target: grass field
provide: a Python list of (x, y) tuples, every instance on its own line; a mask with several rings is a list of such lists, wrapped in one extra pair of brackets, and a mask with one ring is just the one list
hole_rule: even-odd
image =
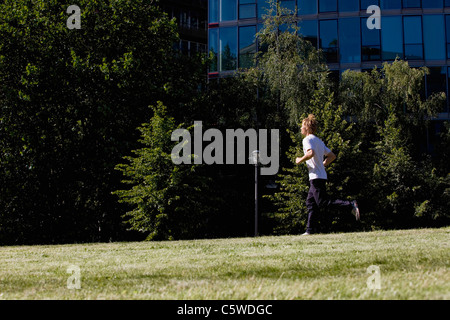
[[(265, 299), (269, 300), (308, 299), (450, 299), (450, 227), (446, 228), (358, 233), (320, 234), (307, 237), (296, 236), (272, 236), (268, 237), (162, 242), (140, 242), (34, 246), (0, 247), (0, 299)], [(366, 272), (371, 265), (380, 270), (379, 275)], [(77, 266), (80, 272), (68, 273), (69, 266)], [(79, 278), (80, 289), (70, 288), (77, 284), (75, 278)], [(381, 287), (377, 289), (371, 288), (377, 282)]]

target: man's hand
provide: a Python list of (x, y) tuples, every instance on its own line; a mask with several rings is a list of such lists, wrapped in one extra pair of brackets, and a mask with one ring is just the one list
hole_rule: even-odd
[(297, 157), (296, 160), (296, 164), (300, 164), (310, 159), (314, 156), (314, 150), (310, 149), (308, 149), (306, 153), (303, 157)]
[(324, 159), (323, 163), (325, 167), (327, 166), (336, 159), (336, 155), (332, 152), (331, 151), (328, 155), (327, 153), (325, 160)]

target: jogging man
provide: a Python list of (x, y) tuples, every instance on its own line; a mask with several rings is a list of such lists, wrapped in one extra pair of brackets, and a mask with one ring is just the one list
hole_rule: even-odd
[(357, 202), (355, 200), (351, 201), (335, 199), (329, 199), (326, 192), (326, 188), (327, 174), (325, 168), (327, 166), (336, 159), (336, 155), (326, 146), (322, 140), (315, 135), (318, 124), (314, 115), (311, 114), (302, 121), (301, 133), (304, 137), (303, 142), (302, 140), (304, 156), (295, 158), (297, 165), (306, 162), (309, 173), (310, 187), (306, 201), (308, 216), (306, 232), (302, 235), (310, 235), (316, 231), (317, 218), (319, 213), (319, 208), (326, 208), (332, 206), (346, 208), (351, 211), (358, 222), (360, 219), (360, 214)]

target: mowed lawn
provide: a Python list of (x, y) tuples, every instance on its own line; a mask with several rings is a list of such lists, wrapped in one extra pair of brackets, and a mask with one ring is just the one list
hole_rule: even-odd
[[(108, 243), (41, 246), (20, 246), (0, 247), (0, 299), (265, 299), (269, 300), (308, 299), (450, 299), (450, 227), (446, 228), (392, 231), (379, 231), (359, 233), (320, 234), (307, 237), (296, 235), (185, 241)], [(379, 269), (379, 274), (368, 273), (368, 268)]]

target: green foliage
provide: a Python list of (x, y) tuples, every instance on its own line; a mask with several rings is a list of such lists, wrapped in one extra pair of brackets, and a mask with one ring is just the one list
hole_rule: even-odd
[(277, 110), (281, 110), (284, 115), (283, 121), (287, 121), (290, 126), (294, 126), (299, 122), (301, 115), (308, 106), (317, 88), (326, 88), (329, 84), (328, 69), (325, 63), (321, 62), (321, 53), (314, 48), (311, 43), (299, 35), (299, 28), (297, 27), (295, 15), (287, 9), (281, 8), (279, 2), (271, 1), (270, 9), (265, 17), (264, 26), (257, 35), (260, 45), (263, 49), (256, 57), (256, 66), (247, 71), (249, 76), (259, 80), (277, 100)]
[[(295, 166), (291, 167), (282, 167), (282, 172), (278, 175), (281, 177), (277, 181), (280, 187), (279, 191), (272, 195), (265, 196), (272, 201), (278, 209), (274, 212), (270, 213), (268, 216), (275, 221), (275, 226), (274, 231), (276, 234), (299, 233), (305, 228), (306, 222), (306, 207), (305, 200), (309, 189), (308, 178), (308, 173), (305, 166)], [(300, 152), (301, 146), (301, 142), (295, 134), (289, 131), (293, 143), (290, 147), (286, 155), (291, 163), (295, 163), (295, 159)]]
[[(445, 93), (437, 93), (425, 99), (423, 93), (423, 78), (428, 72), (427, 68), (411, 68), (406, 61), (397, 60), (390, 64), (384, 63), (381, 69), (374, 68), (371, 72), (359, 72), (347, 70), (342, 76), (338, 91), (333, 92), (333, 85), (329, 80), (327, 67), (320, 63), (321, 53), (316, 51), (297, 35), (297, 28), (292, 24), (294, 17), (279, 10), (272, 3), (272, 10), (258, 36), (267, 50), (260, 53), (257, 66), (249, 71), (250, 76), (259, 80), (258, 85), (265, 88), (277, 105), (288, 125), (280, 123), (282, 127), (289, 128), (291, 144), (287, 148), (287, 160), (279, 177), (280, 190), (268, 197), (277, 207), (269, 216), (276, 221), (274, 231), (282, 233), (297, 233), (302, 231), (306, 222), (306, 208), (305, 201), (309, 185), (306, 168), (295, 166), (295, 158), (302, 155), (299, 122), (310, 113), (314, 113), (320, 124), (319, 136), (337, 155), (337, 160), (327, 169), (329, 196), (336, 198), (358, 199), (364, 215), (362, 228), (405, 227), (445, 223), (450, 217), (445, 208), (449, 206), (448, 189), (448, 165), (442, 161), (436, 161), (423, 154), (421, 147), (424, 143), (431, 117), (435, 115), (445, 101)], [(355, 228), (355, 224), (341, 214), (328, 214), (321, 215), (322, 231)], [(438, 152), (441, 156), (449, 145), (444, 131)], [(280, 32), (281, 25), (286, 31)]]
[[(448, 169), (447, 165), (435, 159), (423, 153), (421, 146), (426, 145), (430, 122), (429, 119), (437, 113), (445, 99), (445, 93), (436, 93), (427, 99), (423, 98), (423, 78), (429, 71), (425, 68), (416, 69), (409, 67), (407, 62), (397, 60), (390, 64), (385, 63), (380, 71), (376, 69), (369, 73), (344, 72), (341, 84), (341, 101), (347, 112), (351, 112), (361, 125), (359, 130), (365, 150), (372, 156), (370, 162), (373, 169), (367, 177), (368, 186), (365, 196), (368, 201), (368, 215), (372, 220), (370, 224), (385, 227), (408, 227), (420, 225), (434, 225), (449, 218), (445, 210), (449, 202), (446, 194)], [(447, 149), (449, 143), (442, 139), (439, 151)], [(438, 172), (444, 175), (439, 176)]]
[(426, 117), (434, 116), (445, 101), (445, 93), (436, 93), (427, 99), (423, 99), (424, 85), (424, 76), (429, 72), (426, 67), (420, 68), (411, 68), (406, 61), (396, 60), (389, 64), (386, 61), (381, 69), (374, 68), (371, 72), (357, 72), (349, 70), (345, 71), (342, 75), (342, 79), (340, 83), (340, 102), (343, 106), (346, 113), (357, 117), (358, 121), (365, 123), (374, 121), (379, 125), (388, 118), (391, 110), (396, 114), (401, 123), (407, 123), (417, 127), (426, 123), (424, 121)]
[[(315, 115), (320, 124), (317, 134), (322, 140), (327, 142), (327, 146), (338, 156), (336, 161), (331, 164), (327, 169), (329, 177), (329, 196), (334, 197), (354, 199), (358, 192), (357, 190), (352, 190), (352, 185), (359, 183), (358, 177), (348, 172), (348, 166), (353, 164), (361, 154), (358, 141), (353, 135), (353, 125), (344, 120), (342, 108), (333, 104), (333, 93), (324, 94), (321, 90), (316, 90), (314, 97), (310, 104), (310, 108), (302, 115), (305, 119), (309, 112)], [(279, 176), (280, 191), (269, 197), (278, 206), (278, 211), (271, 216), (277, 221), (277, 231), (283, 233), (297, 233), (303, 231), (306, 223), (307, 213), (305, 202), (309, 188), (308, 169), (304, 166), (295, 165), (295, 158), (303, 155), (302, 144), (302, 138), (297, 134), (291, 133), (292, 144), (287, 152), (287, 156), (290, 161), (291, 165), (283, 169), (284, 173)], [(343, 229), (348, 227), (348, 220), (337, 215), (324, 214), (321, 220), (321, 230), (326, 231), (331, 227)]]
[(379, 209), (383, 212), (392, 212), (386, 218), (390, 220), (394, 217), (399, 217), (406, 218), (408, 214), (412, 217), (413, 206), (417, 191), (421, 189), (417, 177), (417, 168), (408, 151), (407, 140), (403, 135), (399, 126), (395, 113), (391, 111), (389, 117), (385, 122), (383, 126), (379, 126), (378, 131), (382, 140), (375, 142), (375, 153), (378, 159), (375, 163), (373, 173), (374, 177), (373, 182), (373, 189), (377, 191), (377, 195), (381, 201), (379, 203)]
[(391, 227), (400, 226), (413, 227), (422, 221), (430, 225), (435, 221), (448, 218), (449, 191), (449, 176), (438, 176), (429, 157), (421, 162), (414, 160), (411, 154), (411, 143), (399, 124), (395, 112), (391, 109), (388, 119), (378, 129), (381, 139), (375, 143), (374, 151), (378, 160), (374, 163), (372, 188), (379, 200), (376, 210), (379, 216), (378, 224)]
[(442, 151), (448, 149), (449, 144), (443, 137), (437, 146), (438, 151), (434, 159), (424, 153), (421, 146), (426, 145), (431, 117), (435, 116), (445, 101), (445, 93), (436, 93), (426, 99), (423, 94), (424, 76), (429, 73), (427, 68), (411, 68), (406, 61), (397, 60), (390, 64), (384, 63), (382, 69), (364, 73), (351, 71), (344, 72), (340, 86), (340, 102), (347, 114), (351, 114), (356, 121), (362, 147), (369, 158), (365, 161), (373, 168), (367, 172), (367, 165), (364, 172), (367, 187), (362, 196), (366, 199), (368, 224), (374, 226), (391, 228), (396, 227), (409, 227), (442, 223), (449, 218), (446, 208), (449, 204), (448, 191), (448, 165), (437, 159), (442, 159)]
[(55, 0), (19, 1), (7, 0), (0, 2), (0, 118), (0, 243), (22, 243), (108, 240), (120, 237), (123, 231), (120, 218), (123, 208), (117, 204), (110, 192), (117, 188), (120, 178), (114, 167), (136, 144), (137, 136), (135, 128), (152, 114), (147, 106), (165, 98), (167, 92), (163, 89), (173, 83), (174, 59), (172, 44), (177, 38), (175, 23), (162, 14), (152, 0), (77, 1), (77, 5), (81, 8), (81, 29), (68, 30), (66, 23), (69, 16), (66, 12), (68, 5)]
[(171, 158), (172, 148), (177, 144), (171, 141), (171, 134), (181, 126), (176, 126), (174, 118), (167, 115), (166, 109), (160, 101), (157, 106), (153, 107), (154, 115), (149, 122), (140, 127), (142, 148), (133, 151), (134, 155), (125, 157), (128, 163), (117, 165), (116, 169), (122, 172), (126, 178), (123, 182), (132, 186), (127, 190), (120, 190), (113, 193), (120, 197), (120, 202), (128, 203), (133, 209), (126, 214), (131, 229), (147, 234), (147, 240), (162, 240), (183, 239), (199, 237), (205, 233), (206, 223), (216, 210), (209, 204), (214, 198), (208, 190), (211, 189), (211, 179), (203, 176), (198, 172), (199, 165), (177, 165), (173, 163)]

